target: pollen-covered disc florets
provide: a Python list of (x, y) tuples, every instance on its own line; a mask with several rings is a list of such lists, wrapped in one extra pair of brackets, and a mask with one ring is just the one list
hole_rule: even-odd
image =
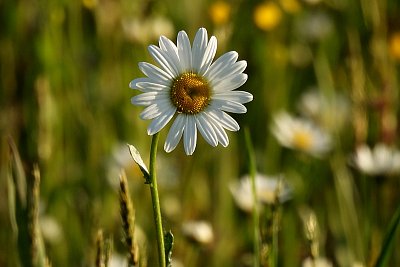
[(200, 112), (206, 108), (209, 103), (210, 99), (210, 89), (207, 82), (204, 78), (192, 72), (187, 72), (189, 73), (184, 73), (174, 80), (171, 87), (171, 100), (173, 104), (177, 107), (177, 111), (182, 113), (189, 114), (196, 114)]

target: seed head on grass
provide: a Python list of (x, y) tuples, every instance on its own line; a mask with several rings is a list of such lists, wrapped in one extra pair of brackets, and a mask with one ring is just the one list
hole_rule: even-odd
[(44, 245), (39, 222), (39, 213), (40, 191), (40, 174), (38, 166), (34, 164), (33, 175), (33, 181), (32, 188), (30, 193), (29, 218), (29, 222), (28, 227), (29, 231), (32, 265), (33, 266), (50, 266), (49, 261), (47, 257), (46, 257)]
[(120, 203), (120, 211), (125, 237), (125, 243), (128, 249), (129, 257), (128, 261), (130, 266), (138, 266), (139, 262), (139, 250), (134, 236), (135, 230), (135, 218), (134, 211), (132, 203), (129, 192), (128, 184), (126, 174), (122, 171), (120, 175), (120, 189), (119, 193)]

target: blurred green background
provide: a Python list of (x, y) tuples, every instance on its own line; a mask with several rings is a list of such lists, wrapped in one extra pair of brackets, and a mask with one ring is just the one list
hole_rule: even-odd
[[(283, 173), (293, 188), (293, 199), (282, 206), (278, 238), (278, 266), (301, 266), (303, 260), (312, 253), (302, 219), (305, 209), (315, 215), (319, 226), (318, 245), (320, 255), (329, 259), (336, 266), (373, 266), (379, 254), (390, 220), (400, 201), (400, 176), (366, 177), (347, 163), (357, 144), (382, 142), (398, 146), (400, 34), (400, 2), (396, 0), (300, 0), (252, 1), (98, 0), (47, 1), (41, 0), (0, 0), (0, 131), (1, 135), (0, 224), (0, 266), (19, 266), (30, 245), (18, 241), (14, 218), (20, 223), (24, 216), (14, 212), (10, 183), (13, 163), (9, 140), (15, 141), (29, 187), (34, 164), (38, 164), (41, 175), (39, 216), (47, 256), (53, 266), (94, 266), (97, 230), (103, 228), (104, 236), (113, 240), (113, 252), (122, 256), (126, 254), (119, 214), (118, 183), (120, 168), (126, 170), (136, 213), (137, 234), (141, 236), (141, 256), (153, 267), (156, 261), (155, 239), (149, 191), (138, 169), (129, 158), (126, 142), (135, 145), (147, 163), (151, 139), (145, 132), (149, 122), (138, 119), (142, 108), (131, 105), (130, 98), (138, 93), (128, 87), (130, 81), (143, 75), (136, 66), (139, 61), (153, 62), (147, 51), (147, 45), (158, 43), (159, 35), (165, 35), (175, 42), (178, 31), (185, 30), (192, 41), (198, 27), (206, 27), (210, 36), (215, 35), (218, 40), (217, 56), (231, 50), (237, 51), (240, 59), (247, 60), (249, 80), (241, 89), (254, 94), (254, 100), (246, 105), (249, 113), (233, 116), (242, 127), (238, 133), (229, 133), (230, 146), (212, 148), (200, 137), (193, 157), (185, 156), (182, 143), (170, 155), (161, 150), (167, 131), (162, 130), (158, 157), (159, 183), (165, 229), (171, 229), (175, 236), (174, 259), (186, 266), (250, 266), (252, 247), (252, 217), (236, 207), (229, 190), (229, 184), (248, 172), (247, 152), (242, 128), (249, 128), (255, 149), (258, 172), (270, 174)], [(281, 110), (297, 113), (301, 96), (312, 88), (327, 95), (340, 94), (349, 101), (341, 126), (334, 120), (341, 110), (330, 110), (333, 119), (327, 128), (334, 137), (334, 147), (328, 157), (320, 159), (281, 147), (270, 131), (271, 120), (274, 114)], [(214, 227), (213, 243), (205, 245), (194, 243), (182, 234), (182, 223), (188, 220), (207, 220)], [(400, 253), (390, 254), (388, 266), (400, 266)], [(398, 252), (400, 238), (396, 236), (393, 245)]]

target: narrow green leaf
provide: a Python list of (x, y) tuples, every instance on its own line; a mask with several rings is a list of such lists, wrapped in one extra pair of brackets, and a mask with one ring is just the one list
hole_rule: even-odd
[(388, 230), (384, 239), (384, 240), (381, 251), (377, 260), (375, 267), (380, 267), (387, 266), (388, 260), (393, 248), (393, 244), (395, 239), (397, 229), (400, 224), (400, 204), (393, 216), (389, 225)]
[(174, 240), (174, 237), (171, 231), (170, 231), (166, 233), (165, 233), (164, 237), (165, 247), (165, 255), (166, 259), (167, 267), (171, 267), (172, 265), (172, 252)]

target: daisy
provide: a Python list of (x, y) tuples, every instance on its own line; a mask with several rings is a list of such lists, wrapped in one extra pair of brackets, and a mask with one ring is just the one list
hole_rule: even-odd
[(147, 77), (134, 79), (130, 84), (130, 88), (139, 90), (143, 93), (132, 98), (133, 105), (147, 106), (139, 116), (143, 119), (153, 120), (147, 128), (148, 135), (154, 135), (167, 125), (169, 121), (174, 120), (167, 136), (164, 146), (165, 152), (170, 152), (175, 149), (182, 136), (186, 155), (192, 155), (195, 150), (197, 141), (197, 129), (209, 144), (215, 147), (219, 143), (225, 147), (230, 143), (225, 130), (238, 131), (240, 127), (236, 121), (225, 112), (240, 113), (246, 113), (247, 109), (243, 104), (252, 101), (253, 97), (250, 93), (242, 91), (233, 91), (247, 82), (247, 75), (243, 73), (247, 65), (246, 61), (237, 61), (238, 57), (237, 52), (233, 51), (226, 53), (213, 62), (217, 47), (217, 39), (213, 36), (208, 40), (207, 32), (203, 27), (197, 31), (192, 47), (185, 31), (179, 31), (176, 45), (163, 35), (159, 40), (159, 46), (151, 45), (147, 48), (150, 54), (160, 67), (144, 62), (139, 63), (139, 68)]
[(203, 221), (188, 221), (184, 223), (183, 222), (182, 228), (183, 234), (190, 239), (200, 244), (208, 244), (214, 241), (214, 235), (212, 227), (209, 222)]
[[(292, 191), (290, 187), (284, 182), (282, 176), (268, 176), (261, 174), (256, 174), (255, 178), (257, 198), (260, 204), (274, 204), (277, 200), (282, 203), (290, 199)], [(230, 184), (230, 190), (238, 207), (247, 212), (251, 212), (253, 208), (253, 198), (252, 191), (251, 180), (250, 176), (246, 175), (239, 180), (234, 182)]]
[(305, 267), (331, 267), (333, 266), (331, 262), (327, 259), (323, 257), (319, 257), (313, 258), (308, 257), (302, 262), (302, 266)]
[(329, 94), (329, 95), (315, 89), (311, 89), (313, 90), (308, 91), (301, 96), (298, 107), (301, 114), (308, 118), (310, 118), (317, 122), (320, 125), (329, 130), (334, 130), (341, 129), (349, 120), (350, 104), (348, 100), (345, 96), (338, 93)]
[(362, 145), (357, 148), (353, 158), (353, 162), (356, 167), (362, 172), (369, 175), (378, 175), (395, 173), (400, 171), (400, 151), (394, 149), (382, 143), (380, 143), (371, 148), (366, 145)]
[(331, 147), (331, 137), (311, 121), (301, 118), (297, 118), (293, 117), (286, 112), (282, 112), (274, 117), (274, 122), (271, 129), (280, 144), (286, 147), (302, 151), (314, 156), (318, 157), (329, 151)]

